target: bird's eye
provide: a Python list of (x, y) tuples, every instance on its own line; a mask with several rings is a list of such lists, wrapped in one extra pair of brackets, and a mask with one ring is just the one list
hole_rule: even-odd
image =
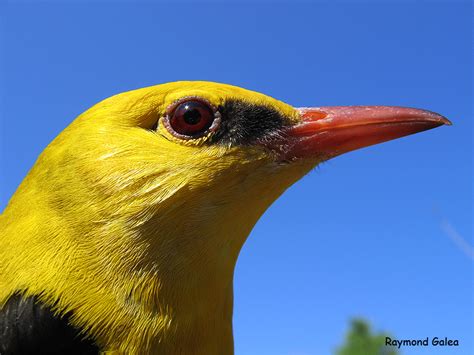
[(174, 107), (168, 115), (165, 121), (168, 129), (170, 129), (179, 136), (186, 138), (194, 138), (200, 136), (206, 132), (212, 127), (217, 115), (216, 114), (210, 104), (202, 100), (196, 99), (193, 98), (179, 103)]

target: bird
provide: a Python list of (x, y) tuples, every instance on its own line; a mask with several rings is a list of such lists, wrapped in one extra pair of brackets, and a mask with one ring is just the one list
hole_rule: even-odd
[(342, 106), (297, 108), (266, 95), (231, 85), (204, 81), (177, 81), (125, 92), (105, 99), (78, 116), (46, 147), (11, 198), (0, 217), (0, 354), (234, 354), (232, 325), (233, 307), (233, 273), (240, 250), (256, 222), (270, 205), (290, 186), (322, 162), (348, 152), (451, 123), (448, 119), (434, 112), (413, 108), (389, 106)]

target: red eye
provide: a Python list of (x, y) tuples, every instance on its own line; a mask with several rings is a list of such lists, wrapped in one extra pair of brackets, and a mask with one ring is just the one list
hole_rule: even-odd
[(213, 124), (215, 117), (214, 110), (206, 102), (198, 100), (188, 100), (177, 105), (171, 113), (170, 113), (168, 122), (171, 129), (177, 134), (190, 137), (197, 136), (207, 131)]

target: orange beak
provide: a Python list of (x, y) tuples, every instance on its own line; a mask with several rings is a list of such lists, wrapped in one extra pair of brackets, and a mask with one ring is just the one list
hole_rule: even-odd
[(288, 128), (284, 133), (282, 138), (269, 144), (283, 160), (292, 160), (296, 158), (317, 158), (321, 160), (326, 160), (350, 151), (391, 140), (444, 125), (451, 125), (450, 121), (444, 117), (434, 112), (411, 108), (383, 106), (342, 106), (338, 107), (302, 108), (297, 109), (300, 114), (301, 121), (295, 125)]

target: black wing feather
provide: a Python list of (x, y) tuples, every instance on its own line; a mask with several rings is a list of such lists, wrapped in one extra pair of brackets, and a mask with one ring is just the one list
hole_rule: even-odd
[(25, 297), (20, 294), (14, 294), (0, 310), (0, 355), (8, 355), (49, 354), (99, 354), (99, 347), (91, 339), (85, 339), (79, 330), (70, 325), (68, 321), (70, 314), (60, 317), (54, 314), (51, 309), (43, 304), (35, 297)]

